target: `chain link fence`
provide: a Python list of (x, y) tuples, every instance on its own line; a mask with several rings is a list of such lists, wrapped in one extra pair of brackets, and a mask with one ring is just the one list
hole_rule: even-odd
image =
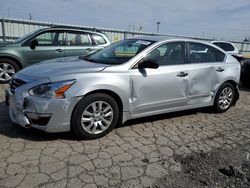
[[(95, 30), (100, 31), (106, 34), (111, 41), (112, 42), (113, 42), (128, 38), (135, 36), (164, 36), (167, 38), (186, 38), (206, 41), (210, 41), (215, 40), (211, 38), (207, 38), (188, 36), (174, 35), (159, 33), (139, 32), (135, 32), (123, 30), (115, 29), (104, 28), (84, 26), (80, 25), (75, 25), (56, 23), (43, 22), (30, 20), (24, 20), (8, 18), (0, 18), (1, 27), (0, 28), (0, 41), (12, 41), (20, 37), (25, 35), (38, 29), (49, 27), (67, 27), (80, 29), (87, 30)], [(246, 41), (230, 41), (235, 44), (238, 49), (243, 53), (250, 53), (250, 43)]]

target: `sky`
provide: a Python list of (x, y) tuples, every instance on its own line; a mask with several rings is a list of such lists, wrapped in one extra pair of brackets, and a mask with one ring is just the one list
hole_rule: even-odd
[(245, 37), (250, 38), (250, 0), (160, 0), (74, 0), (0, 0), (0, 17), (8, 17), (22, 19), (29, 19), (29, 14), (31, 14), (33, 20), (40, 21), (82, 25), (87, 26), (101, 27), (136, 31), (141, 27), (143, 32), (156, 32), (157, 28), (157, 22), (160, 22), (159, 29), (159, 33), (212, 38), (216, 39), (244, 41)]

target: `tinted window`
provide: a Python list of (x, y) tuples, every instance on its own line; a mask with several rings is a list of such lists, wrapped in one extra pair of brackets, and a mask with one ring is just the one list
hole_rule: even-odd
[(91, 41), (90, 40), (89, 35), (85, 33), (75, 32), (68, 32), (67, 34), (66, 45), (69, 46), (87, 46), (92, 45)]
[(106, 43), (105, 39), (101, 36), (96, 34), (93, 34), (91, 35), (93, 40), (96, 45), (106, 44)]
[(159, 64), (160, 65), (173, 65), (184, 64), (185, 62), (185, 43), (181, 42), (176, 42), (172, 43), (168, 43), (161, 46), (150, 52), (146, 58), (146, 59), (151, 60)]
[(225, 54), (214, 48), (210, 46), (204, 44), (196, 43), (189, 43), (189, 63), (199, 63), (216, 62), (221, 62), (224, 60)]
[(50, 32), (45, 32), (35, 37), (35, 38), (38, 42), (38, 46), (62, 46), (63, 44), (63, 32), (53, 31), (48, 31)]
[(225, 51), (234, 51), (235, 50), (233, 46), (229, 43), (216, 42), (214, 43), (213, 44), (219, 47)]

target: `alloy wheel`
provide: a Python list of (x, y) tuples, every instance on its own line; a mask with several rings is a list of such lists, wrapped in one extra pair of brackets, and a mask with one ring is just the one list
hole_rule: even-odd
[(16, 72), (13, 66), (7, 63), (0, 63), (0, 81), (9, 81)]
[(107, 102), (101, 101), (96, 101), (87, 106), (87, 107), (82, 114), (81, 120), (81, 124), (84, 130), (90, 134), (99, 134), (105, 131), (111, 124), (113, 120), (114, 113), (112, 107)]
[(229, 108), (232, 102), (233, 98), (233, 92), (231, 88), (229, 87), (225, 87), (222, 91), (219, 97), (219, 104), (220, 108), (224, 110), (225, 109)]

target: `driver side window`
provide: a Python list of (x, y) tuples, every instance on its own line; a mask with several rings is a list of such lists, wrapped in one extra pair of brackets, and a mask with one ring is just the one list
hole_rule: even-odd
[(164, 44), (158, 47), (151, 52), (147, 55), (146, 60), (154, 61), (154, 62), (159, 64), (160, 66), (169, 65), (173, 65), (184, 64), (185, 62), (185, 43), (183, 42), (172, 42), (174, 43), (170, 43)]
[(39, 35), (34, 38), (33, 39), (37, 40), (38, 44), (38, 46), (63, 46), (63, 32), (53, 31), (48, 31), (50, 32), (45, 32)]

